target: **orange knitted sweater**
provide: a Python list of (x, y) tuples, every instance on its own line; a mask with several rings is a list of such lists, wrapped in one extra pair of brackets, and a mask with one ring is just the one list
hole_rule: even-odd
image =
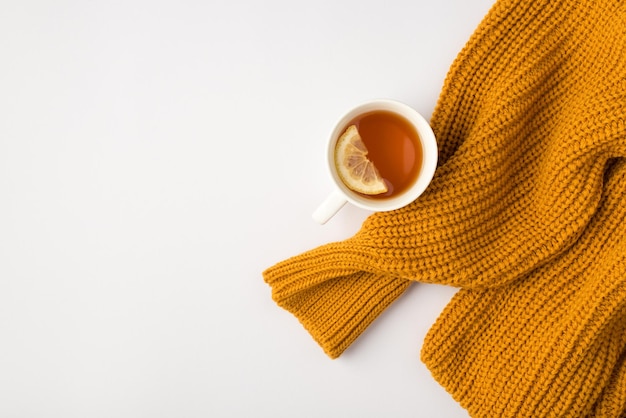
[(330, 357), (338, 357), (386, 307), (402, 294), (412, 282), (437, 283), (461, 287), (430, 330), (423, 344), (422, 359), (435, 378), (473, 417), (626, 416), (626, 144), (626, 2), (619, 0), (499, 0), (492, 8), (451, 67), (430, 122), (440, 144), (440, 164), (428, 191), (403, 210), (372, 214), (353, 238), (319, 247), (274, 265), (263, 273), (277, 303), (294, 314)]

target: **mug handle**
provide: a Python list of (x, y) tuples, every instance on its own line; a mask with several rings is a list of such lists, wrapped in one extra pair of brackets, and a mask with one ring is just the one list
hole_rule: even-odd
[(346, 198), (339, 191), (335, 190), (327, 197), (315, 211), (312, 216), (315, 221), (321, 224), (324, 224), (338, 212), (347, 202)]

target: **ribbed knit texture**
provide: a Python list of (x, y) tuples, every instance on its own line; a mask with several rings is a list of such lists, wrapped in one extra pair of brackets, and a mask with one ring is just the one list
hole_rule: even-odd
[(275, 301), (296, 316), (330, 357), (338, 357), (388, 305), (401, 295), (411, 282), (437, 283), (461, 287), (429, 332), (423, 344), (422, 359), (439, 383), (474, 417), (626, 417), (626, 144), (626, 6), (623, 1), (548, 1), (498, 0), (450, 68), (431, 122), (440, 146), (440, 165), (428, 190), (414, 203), (397, 211), (372, 214), (353, 238), (328, 244), (279, 263), (263, 272)]

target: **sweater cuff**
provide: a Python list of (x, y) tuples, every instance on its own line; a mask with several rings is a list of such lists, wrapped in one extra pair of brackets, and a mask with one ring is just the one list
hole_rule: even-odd
[(304, 289), (296, 293), (283, 296), (283, 292), (275, 291), (280, 281), (289, 280), (289, 277), (277, 277), (266, 271), (265, 279), (273, 289), (272, 297), (278, 305), (292, 313), (302, 324), (329, 357), (334, 359), (340, 356), (376, 318), (408, 288), (411, 282), (403, 279), (363, 272), (359, 272), (331, 279)]

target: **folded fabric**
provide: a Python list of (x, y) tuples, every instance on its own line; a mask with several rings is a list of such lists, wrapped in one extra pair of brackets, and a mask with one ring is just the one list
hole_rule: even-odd
[(446, 308), (426, 337), (422, 351), (422, 359), (439, 382), (466, 408), (477, 416), (517, 416), (521, 417), (572, 416), (620, 417), (626, 410), (626, 238), (626, 160), (610, 164), (600, 206), (584, 232), (574, 245), (556, 258), (509, 285), (485, 290), (460, 290)]
[(419, 199), (401, 210), (371, 215), (354, 237), (317, 248), (274, 265), (263, 273), (277, 304), (292, 312), (331, 358), (337, 357), (413, 282), (437, 283), (461, 287), (429, 332), (422, 348), (422, 359), (436, 378), (473, 416), (496, 417), (588, 416), (619, 417), (626, 413), (626, 134), (626, 4), (617, 0), (603, 0), (591, 2), (499, 0), (491, 9), (451, 67), (430, 123), (440, 145), (440, 165), (430, 186)]

